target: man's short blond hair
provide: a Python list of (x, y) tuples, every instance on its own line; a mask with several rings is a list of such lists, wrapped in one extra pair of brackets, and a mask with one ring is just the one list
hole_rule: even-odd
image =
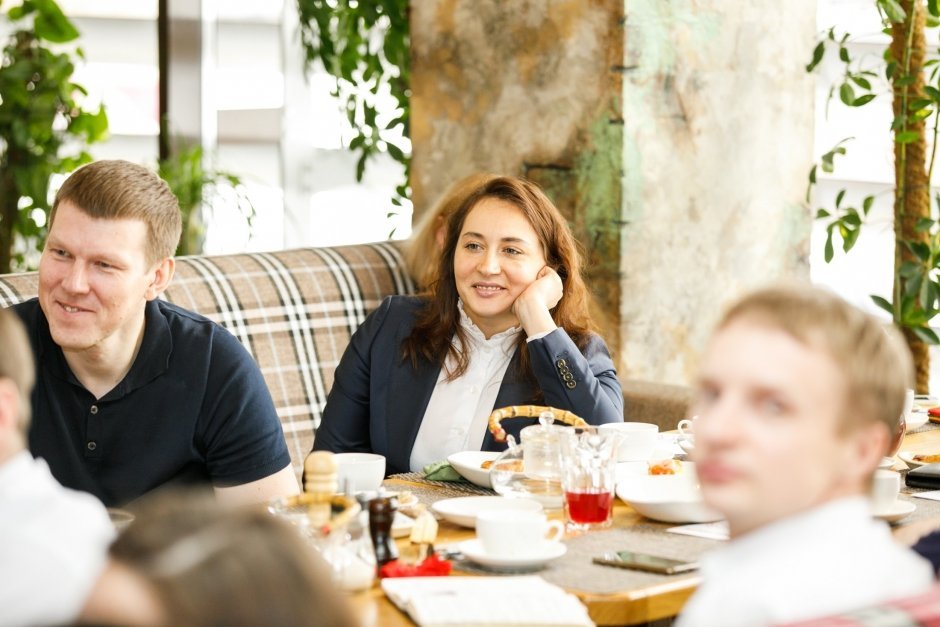
[(885, 325), (827, 290), (806, 284), (776, 286), (759, 290), (741, 299), (726, 312), (717, 326), (716, 331), (738, 321), (747, 321), (784, 332), (802, 344), (822, 351), (834, 361), (846, 380), (846, 396), (840, 430), (844, 434), (866, 424), (880, 420), (894, 434), (903, 408), (906, 391), (913, 383), (913, 366), (910, 353), (901, 335), (893, 325)]
[(34, 384), (35, 374), (31, 348), (23, 325), (17, 316), (8, 309), (0, 309), (0, 374), (0, 379), (10, 379), (18, 390), (21, 399), (19, 417), (20, 426), (24, 437), (29, 423), (30, 413), (30, 396)]
[(100, 160), (81, 166), (67, 178), (57, 193), (50, 215), (50, 228), (54, 223), (59, 205), (65, 200), (87, 215), (99, 219), (136, 219), (144, 222), (148, 230), (147, 247), (144, 252), (148, 263), (153, 264), (174, 255), (180, 239), (182, 228), (182, 218), (178, 200), (167, 183), (154, 172), (143, 166), (122, 160)]

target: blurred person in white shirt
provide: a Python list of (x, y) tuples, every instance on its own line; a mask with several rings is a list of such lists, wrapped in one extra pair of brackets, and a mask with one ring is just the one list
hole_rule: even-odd
[(25, 437), (30, 415), (29, 399), (34, 379), (32, 352), (20, 321), (12, 312), (0, 309), (0, 460), (0, 609), (0, 624), (7, 626), (65, 623), (77, 617), (105, 565), (107, 549), (115, 533), (105, 508), (94, 496), (62, 487), (53, 477), (44, 461), (33, 457), (26, 448)]
[(697, 384), (694, 458), (705, 502), (728, 519), (731, 543), (706, 555), (702, 561), (702, 584), (681, 613), (677, 626), (760, 626), (829, 614), (928, 589), (934, 577), (929, 564), (893, 539), (887, 525), (873, 518), (868, 495), (874, 471), (889, 448), (913, 376), (911, 358), (899, 334), (829, 292), (806, 285), (768, 288), (751, 294), (732, 306), (718, 324), (703, 357)]

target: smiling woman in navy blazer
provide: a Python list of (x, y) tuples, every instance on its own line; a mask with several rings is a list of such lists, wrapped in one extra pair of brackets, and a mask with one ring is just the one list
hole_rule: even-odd
[[(375, 452), (387, 457), (387, 473), (414, 471), (459, 450), (500, 450), (506, 445), (495, 442), (485, 427), (491, 410), (511, 405), (538, 404), (569, 410), (593, 424), (623, 421), (623, 393), (604, 340), (594, 333), (588, 307), (590, 296), (581, 276), (582, 260), (565, 219), (537, 186), (515, 177), (496, 177), (472, 191), (449, 220), (437, 279), (426, 296), (388, 296), (355, 333), (339, 364), (314, 444), (314, 450)], [(534, 421), (515, 419), (506, 431), (515, 432)]]

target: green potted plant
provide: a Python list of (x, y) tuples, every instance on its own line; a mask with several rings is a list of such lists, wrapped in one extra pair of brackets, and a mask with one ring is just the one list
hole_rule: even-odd
[[(337, 80), (333, 95), (341, 101), (354, 134), (347, 148), (359, 153), (356, 172), (356, 180), (361, 182), (368, 158), (384, 151), (404, 167), (405, 179), (396, 189), (392, 202), (397, 206), (410, 197), (410, 158), (404, 145), (400, 146), (381, 134), (402, 124), (402, 137), (409, 137), (410, 95), (410, 32), (408, 18), (408, 0), (296, 0), (299, 17), (300, 36), (308, 71), (319, 60), (327, 72)], [(386, 89), (396, 103), (396, 117), (383, 124), (378, 119), (377, 101), (380, 93)]]
[[(866, 66), (863, 58), (853, 58), (846, 44), (853, 37), (848, 33), (838, 34), (831, 28), (816, 47), (807, 70), (814, 71), (829, 50), (836, 50), (844, 68), (843, 76), (829, 92), (847, 106), (860, 107), (885, 94), (892, 95), (893, 119), (885, 131), (893, 135), (895, 160), (894, 211), (895, 254), (893, 259), (894, 283), (891, 296), (873, 295), (872, 300), (891, 315), (895, 324), (902, 330), (913, 355), (916, 368), (916, 388), (919, 393), (927, 393), (929, 382), (929, 345), (940, 343), (940, 338), (928, 325), (940, 311), (940, 198), (935, 196), (932, 206), (930, 179), (935, 159), (940, 108), (939, 60), (927, 60), (926, 29), (940, 25), (940, 9), (936, 0), (873, 0), (891, 41), (884, 51), (885, 69), (883, 78)], [(845, 188), (836, 195), (834, 207), (817, 209), (816, 218), (827, 221), (826, 262), (835, 255), (834, 239), (841, 239), (843, 252), (849, 252), (856, 242), (874, 201), (874, 195), (865, 196), (858, 204), (847, 198)], [(825, 154), (809, 174), (810, 187), (815, 184), (817, 171), (834, 172), (836, 156), (846, 154), (846, 139)]]
[(49, 209), (49, 183), (52, 175), (68, 172), (92, 159), (85, 147), (105, 137), (109, 127), (103, 106), (91, 111), (83, 108), (86, 89), (72, 81), (76, 60), (84, 57), (81, 48), (74, 45), (79, 33), (53, 0), (24, 0), (22, 4), (9, 9), (4, 16), (13, 27), (2, 53), (0, 68), (0, 218), (0, 273), (32, 268), (45, 239)]
[(238, 212), (245, 220), (250, 231), (256, 211), (239, 176), (229, 172), (217, 169), (208, 164), (204, 149), (198, 144), (183, 146), (177, 142), (177, 146), (170, 156), (158, 163), (158, 173), (168, 184), (178, 199), (183, 219), (183, 229), (176, 255), (202, 254), (203, 250), (207, 223), (211, 220), (214, 204), (219, 201), (233, 199)]

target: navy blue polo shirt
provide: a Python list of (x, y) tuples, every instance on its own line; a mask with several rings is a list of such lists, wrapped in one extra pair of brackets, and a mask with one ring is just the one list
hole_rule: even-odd
[(57, 480), (68, 487), (92, 493), (108, 506), (121, 505), (164, 484), (210, 483), (216, 486), (238, 485), (266, 477), (286, 467), (291, 461), (270, 393), (254, 360), (234, 336), (211, 320), (166, 302), (155, 300), (146, 304), (145, 332), (138, 355), (123, 381), (99, 400), (81, 385), (69, 368), (60, 348), (54, 342), (37, 298), (11, 307), (26, 324), (37, 361), (37, 382), (32, 397), (33, 414), (28, 443), (33, 456), (45, 459)]

